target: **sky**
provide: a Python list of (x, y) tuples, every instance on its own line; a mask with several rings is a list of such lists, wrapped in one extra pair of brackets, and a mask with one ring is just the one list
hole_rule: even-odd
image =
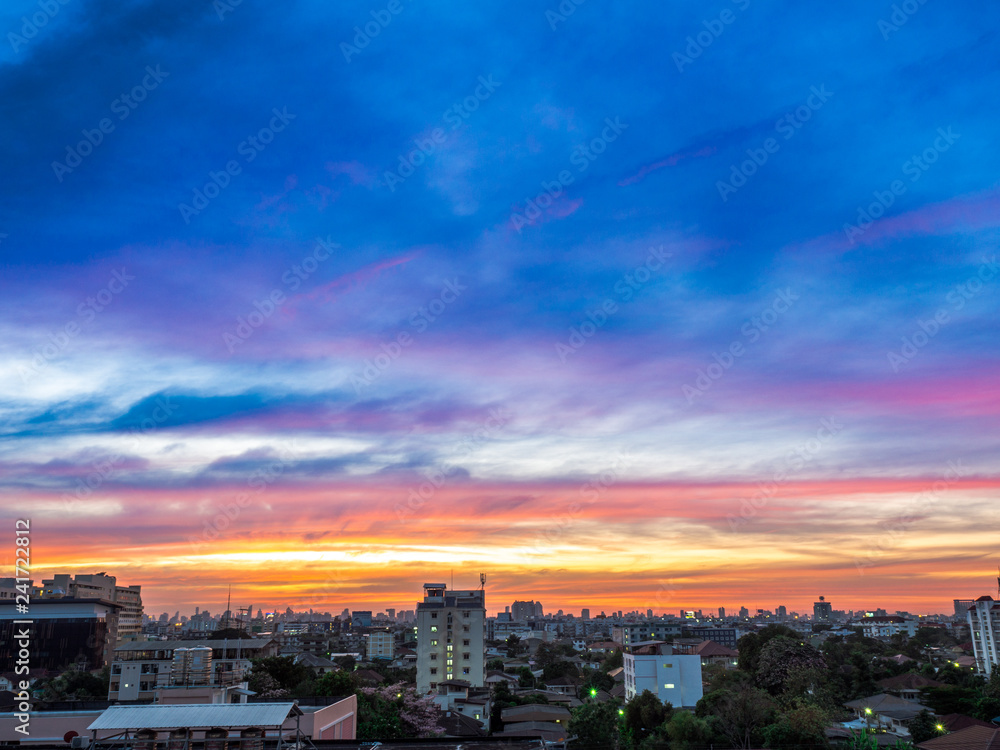
[(1000, 197), (998, 8), (963, 2), (844, 2), (817, 6), (756, 0), (606, 4), (573, 0), (464, 5), (404, 0), (356, 2), (229, 0), (9, 0), (0, 9), (0, 260), (0, 517), (31, 520), (33, 577), (105, 571), (142, 588), (146, 612), (221, 610), (231, 584), (234, 605), (284, 609), (413, 608), (426, 581), (474, 589), (485, 572), (489, 612), (522, 598), (540, 600), (547, 611), (761, 607), (807, 611), (820, 594), (839, 608), (951, 612), (951, 600), (993, 593), (1000, 512), (998, 333)]

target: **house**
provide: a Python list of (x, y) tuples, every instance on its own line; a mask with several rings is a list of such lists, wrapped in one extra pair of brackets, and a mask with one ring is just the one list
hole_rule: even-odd
[(945, 684), (914, 673), (908, 673), (880, 680), (876, 684), (884, 691), (910, 701), (919, 701), (921, 690), (925, 688), (940, 687)]
[(474, 687), (466, 680), (451, 679), (439, 682), (436, 688), (436, 693), (432, 695), (433, 700), (441, 709), (443, 713), (451, 712), (458, 713), (484, 723), (489, 720), (491, 709), (490, 689)]
[(340, 669), (335, 663), (325, 657), (319, 656), (309, 652), (301, 652), (294, 657), (295, 663), (306, 666), (312, 670), (315, 675), (319, 676)]
[(971, 726), (977, 726), (994, 728), (994, 724), (961, 714), (953, 713), (937, 717), (940, 724), (949, 732), (956, 732)]
[(970, 726), (964, 729), (927, 740), (916, 745), (921, 750), (1000, 750), (1000, 728), (995, 727)]
[(621, 644), (611, 641), (601, 641), (599, 642), (591, 643), (587, 648), (589, 651), (597, 653), (605, 654), (612, 653), (617, 650), (621, 649)]
[(578, 688), (582, 681), (581, 679), (568, 676), (564, 676), (545, 681), (545, 685), (548, 690), (566, 695), (576, 695)]
[(484, 681), (486, 686), (491, 686), (500, 683), (506, 683), (511, 687), (515, 687), (519, 685), (519, 677), (497, 670), (489, 670)]
[(506, 708), (500, 713), (504, 726), (503, 731), (493, 736), (538, 736), (548, 742), (565, 742), (571, 713), (566, 707), (544, 704), (530, 704)]
[(438, 719), (438, 725), (445, 737), (455, 738), (476, 737), (486, 737), (488, 733), (484, 722), (475, 719), (457, 711), (445, 711)]
[(699, 656), (703, 667), (712, 664), (720, 664), (728, 668), (735, 668), (737, 664), (738, 653), (734, 650), (710, 640), (700, 642), (694, 649), (693, 653)]
[(914, 701), (904, 699), (897, 696), (884, 693), (844, 703), (844, 706), (857, 714), (859, 722), (863, 722), (874, 729), (881, 729), (899, 736), (909, 737), (908, 722), (917, 716), (921, 711), (925, 710), (933, 712), (930, 708)]

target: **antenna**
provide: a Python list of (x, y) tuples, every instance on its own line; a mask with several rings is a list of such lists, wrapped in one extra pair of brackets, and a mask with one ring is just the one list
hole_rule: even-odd
[[(486, 573), (480, 573), (480, 590), (484, 591), (485, 587), (486, 579)], [(1000, 583), (1000, 578), (998, 578), (998, 583)], [(1000, 568), (997, 569), (1000, 570)]]
[(227, 604), (226, 611), (224, 615), (224, 629), (228, 629), (229, 625), (230, 612), (231, 596), (231, 584), (229, 584), (227, 599)]

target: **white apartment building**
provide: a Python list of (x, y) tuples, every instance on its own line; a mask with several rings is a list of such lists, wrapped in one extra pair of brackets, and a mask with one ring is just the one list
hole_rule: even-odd
[(415, 636), (417, 641), (417, 691), (422, 694), (436, 690), (438, 683), (454, 679), (466, 681), (473, 687), (483, 687), (485, 676), (484, 641), (485, 617), (485, 595), (484, 590), (448, 591), (445, 584), (432, 584), (424, 583), (424, 601), (417, 603)]
[(989, 677), (994, 670), (1000, 667), (1000, 603), (989, 596), (983, 596), (978, 598), (968, 610), (967, 619), (971, 633), (974, 655), (979, 673), (984, 676)]
[(699, 655), (685, 655), (673, 653), (673, 648), (668, 644), (656, 641), (642, 642), (626, 648), (624, 655), (624, 681), (626, 702), (648, 690), (656, 695), (662, 701), (668, 701), (676, 708), (693, 708), (703, 696), (701, 659)]
[(854, 625), (861, 626), (865, 637), (872, 638), (888, 638), (900, 633), (913, 637), (920, 626), (919, 621), (896, 616), (874, 616), (872, 617), (865, 617), (855, 621)]

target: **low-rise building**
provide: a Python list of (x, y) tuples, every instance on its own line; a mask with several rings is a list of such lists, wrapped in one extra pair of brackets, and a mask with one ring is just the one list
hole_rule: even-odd
[(626, 702), (648, 690), (664, 702), (669, 701), (675, 708), (693, 708), (703, 696), (701, 658), (697, 655), (675, 654), (671, 645), (657, 641), (635, 644), (624, 651), (624, 679)]

